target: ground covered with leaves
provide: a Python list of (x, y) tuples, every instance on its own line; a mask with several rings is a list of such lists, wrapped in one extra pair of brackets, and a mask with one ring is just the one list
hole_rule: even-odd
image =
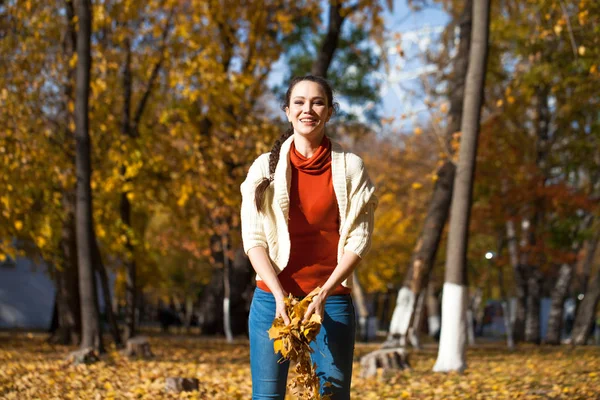
[[(252, 396), (248, 357), (248, 342), (240, 339), (233, 344), (226, 344), (223, 340), (179, 335), (167, 336), (151, 335), (150, 340), (154, 358), (150, 360), (128, 360), (113, 348), (98, 364), (73, 366), (64, 359), (73, 348), (45, 344), (46, 335), (0, 333), (0, 399), (171, 399), (178, 398), (201, 399), (248, 399)], [(412, 398), (422, 399), (431, 398), (439, 399), (464, 398), (483, 399), (500, 398), (547, 399), (594, 399), (600, 397), (600, 346), (590, 346), (580, 348), (535, 346), (523, 345), (511, 353), (500, 343), (478, 345), (467, 350), (468, 370), (463, 374), (442, 374), (430, 372), (436, 357), (436, 350), (432, 345), (419, 352), (410, 352), (412, 370), (383, 375), (370, 379), (361, 379), (358, 375), (358, 357), (378, 347), (374, 344), (357, 344), (352, 398), (358, 400)], [(181, 394), (164, 393), (165, 379), (171, 376), (199, 378), (201, 391)]]

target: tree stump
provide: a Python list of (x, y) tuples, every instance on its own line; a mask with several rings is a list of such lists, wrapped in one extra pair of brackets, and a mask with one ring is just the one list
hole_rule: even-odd
[(165, 391), (168, 392), (177, 392), (177, 393), (181, 392), (198, 391), (199, 389), (199, 380), (195, 378), (170, 377), (169, 377), (166, 380)]
[(149, 358), (153, 357), (153, 353), (151, 351), (149, 342), (147, 337), (143, 336), (137, 336), (127, 340), (126, 347), (124, 354), (129, 357), (134, 357)]
[(374, 351), (362, 357), (360, 362), (361, 370), (360, 376), (364, 378), (372, 377), (377, 374), (377, 368), (382, 368), (384, 374), (411, 368), (408, 362), (408, 356), (404, 348), (387, 348)]
[(93, 347), (90, 347), (71, 352), (67, 357), (67, 360), (75, 365), (84, 364), (91, 364), (99, 361), (99, 358), (95, 351)]

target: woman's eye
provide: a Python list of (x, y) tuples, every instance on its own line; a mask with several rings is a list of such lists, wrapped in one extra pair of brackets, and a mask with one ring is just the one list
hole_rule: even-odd
[(294, 104), (298, 105), (302, 105), (304, 103), (300, 101), (296, 101)]

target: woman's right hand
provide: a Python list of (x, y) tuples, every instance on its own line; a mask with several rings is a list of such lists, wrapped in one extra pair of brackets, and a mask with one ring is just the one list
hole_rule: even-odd
[(287, 295), (282, 295), (275, 298), (276, 302), (276, 309), (275, 318), (280, 317), (283, 319), (285, 325), (289, 325), (290, 324), (290, 320), (288, 316), (284, 299)]

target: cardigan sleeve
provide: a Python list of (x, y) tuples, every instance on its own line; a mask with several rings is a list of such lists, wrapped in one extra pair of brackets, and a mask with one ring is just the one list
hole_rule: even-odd
[(376, 206), (376, 202), (369, 202), (357, 217), (350, 231), (343, 250), (349, 250), (356, 254), (362, 258), (367, 254), (371, 247), (372, 239), (372, 235), (374, 224), (374, 213)]
[(351, 184), (349, 196), (349, 208), (350, 212), (348, 217), (354, 219), (344, 245), (344, 251), (350, 250), (362, 258), (367, 254), (370, 249), (372, 241), (372, 235), (374, 227), (374, 214), (378, 203), (378, 199), (374, 193), (375, 189), (364, 167), (362, 159), (356, 157), (353, 167), (349, 174)]
[(240, 187), (242, 196), (241, 217), (241, 224), (243, 247), (246, 255), (250, 249), (259, 246), (268, 248), (263, 226), (263, 215), (257, 211), (255, 204), (255, 191), (256, 187), (262, 178), (266, 176), (263, 170), (264, 161), (264, 157), (269, 155), (262, 155), (251, 166), (245, 180)]

